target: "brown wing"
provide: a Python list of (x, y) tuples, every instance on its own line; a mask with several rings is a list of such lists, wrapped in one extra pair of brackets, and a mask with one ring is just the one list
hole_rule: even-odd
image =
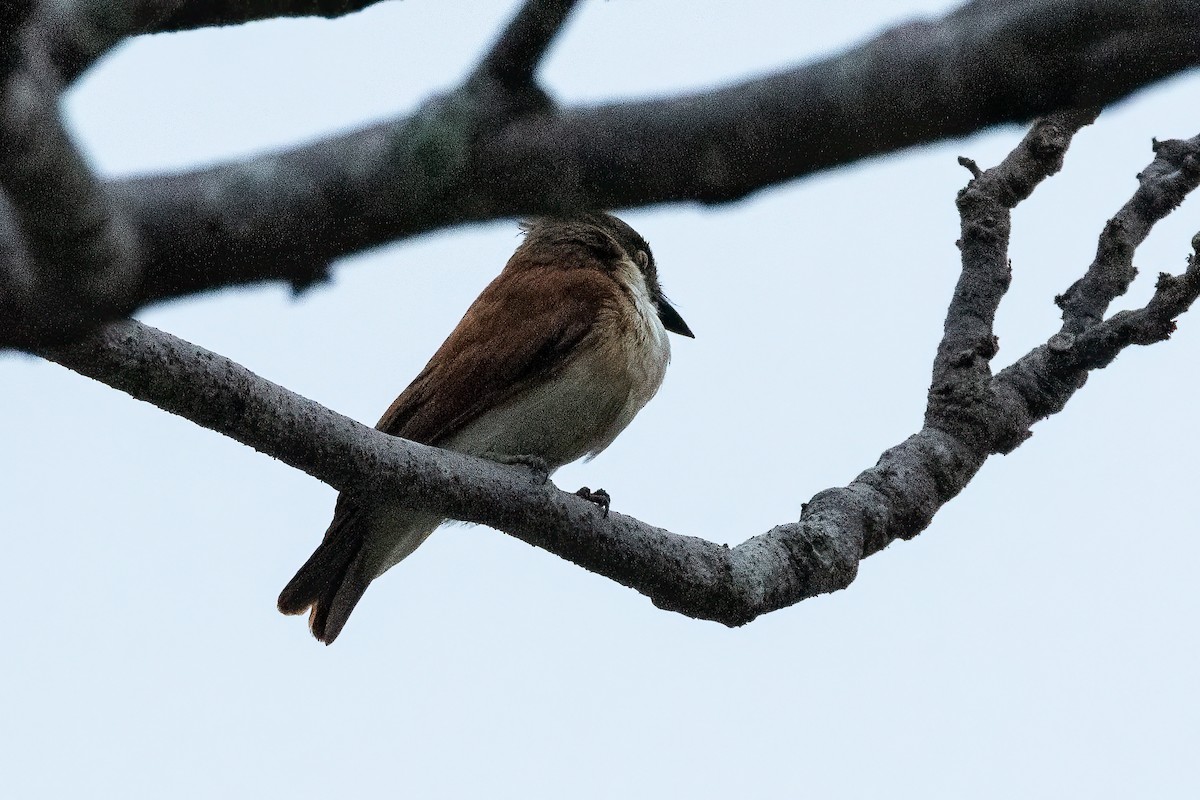
[(620, 289), (608, 275), (596, 269), (564, 269), (560, 266), (539, 266), (503, 273), (486, 288), (427, 365), (384, 414), (376, 428), (390, 434), (434, 446), (457, 432), (484, 412), (562, 367), (568, 354), (589, 334), (603, 308)]
[[(516, 270), (508, 269), (485, 289), (424, 369), (384, 414), (377, 427), (387, 433), (434, 446), (455, 433), (485, 411), (560, 368), (573, 348), (587, 336), (611, 299), (621, 291), (610, 277), (598, 269), (565, 269), (560, 265), (522, 265)], [(320, 546), (279, 595), (278, 606), (283, 613), (300, 613), (311, 606), (310, 627), (317, 639), (330, 643), (337, 637), (354, 607), (376, 574), (367, 554), (362, 509), (356, 497), (346, 492), (339, 495), (332, 521)]]

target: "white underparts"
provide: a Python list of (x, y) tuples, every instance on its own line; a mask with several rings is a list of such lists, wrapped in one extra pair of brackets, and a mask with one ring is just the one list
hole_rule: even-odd
[[(519, 456), (537, 456), (553, 469), (586, 456), (592, 457), (607, 447), (660, 388), (670, 356), (670, 344), (641, 271), (630, 259), (620, 264), (617, 278), (630, 287), (630, 296), (621, 293), (619, 301), (603, 311), (592, 332), (575, 347), (566, 363), (549, 379), (483, 414), (441, 445), (448, 449), (495, 459)], [(411, 553), (442, 521), (395, 505), (376, 508), (372, 522), (372, 560), (378, 563), (377, 576)]]

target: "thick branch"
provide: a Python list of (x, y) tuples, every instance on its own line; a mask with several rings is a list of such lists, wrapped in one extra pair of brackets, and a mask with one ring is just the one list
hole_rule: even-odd
[[(0, 186), (0, 319), (12, 319), (30, 305), (33, 299), (34, 288), (34, 271), (25, 240), (17, 221), (17, 212), (4, 189)], [(20, 41), (27, 18), (32, 9), (32, 0), (15, 0), (0, 6), (0, 120), (9, 102), (6, 88), (15, 71), (20, 68), (22, 61)], [(3, 133), (0, 127), (0, 141), (3, 141)]]
[(1200, 56), (1200, 1), (1131, 6), (1123, 2), (989, 2), (974, 2), (938, 22), (907, 24), (834, 58), (733, 86), (683, 97), (560, 111), (464, 91), (434, 99), (413, 116), (290, 150), (188, 173), (133, 179), (112, 185), (141, 226), (147, 250), (146, 301), (240, 283), (282, 278), (300, 286), (321, 278), (331, 260), (369, 247), (462, 222), (586, 207), (616, 208), (682, 200), (717, 202), (737, 199), (757, 189), (869, 156), (965, 133), (1060, 107), (1111, 102), (1148, 83), (1193, 65)]
[(141, 34), (176, 31), (212, 26), (237, 24), (278, 17), (316, 16), (330, 18), (356, 12), (381, 0), (40, 0), (34, 19), (46, 39), (49, 57), (65, 83), (72, 82), (105, 53), (125, 38)]
[[(13, 35), (0, 76), (0, 180), (6, 200), (0, 211), (9, 215), (3, 226), (21, 234), (28, 280), (21, 286), (0, 285), (7, 312), (4, 335), (15, 343), (66, 339), (84, 332), (98, 320), (129, 312), (138, 302), (139, 277), (132, 227), (112, 206), (107, 192), (97, 183), (80, 152), (73, 146), (58, 114), (56, 78), (42, 60), (30, 28)], [(26, 301), (18, 307), (9, 293), (15, 293)]]
[[(165, 241), (182, 234), (143, 222), (142, 232), (163, 249), (133, 261), (133, 232), (109, 209), (109, 195), (93, 186), (91, 175), (62, 130), (54, 99), (28, 80), (29, 70), (15, 70), (8, 80), (0, 132), (5, 138), (0, 164), (12, 206), (32, 245), (36, 262), (77, 271), (71, 276), (49, 274), (32, 291), (0, 290), (12, 312), (0, 330), (0, 343), (30, 346), (72, 338), (105, 319), (126, 314), (146, 300), (246, 281), (247, 258), (260, 259), (269, 274), (295, 253), (283, 243), (320, 248), (299, 261), (299, 271), (288, 270), (294, 286), (300, 287), (321, 279), (329, 261), (355, 248), (342, 248), (337, 240), (316, 244), (310, 232), (346, 221), (358, 227), (366, 209), (355, 215), (355, 196), (328, 196), (336, 187), (314, 187), (304, 173), (273, 175), (261, 187), (281, 179), (300, 194), (288, 198), (299, 202), (288, 210), (273, 202), (267, 210), (240, 206), (239, 187), (210, 186), (216, 197), (176, 197), (184, 206), (172, 204), (167, 216), (153, 210), (149, 216), (188, 227), (183, 239)], [(456, 94), (457, 102), (471, 108), (470, 114), (450, 103), (435, 103), (432, 119), (415, 126), (413, 138), (403, 145), (423, 159), (444, 132), (437, 127), (447, 121), (468, 139), (480, 139), (501, 119), (547, 108), (548, 99), (530, 82), (534, 70), (574, 3), (561, 0), (529, 0), (502, 34), (465, 87)], [(183, 8), (173, 1), (125, 5), (124, 14), (100, 15), (110, 33), (162, 21)], [(360, 177), (372, 185), (388, 176), (382, 163), (342, 164), (352, 181)], [(262, 240), (233, 258), (219, 251), (222, 242), (237, 249), (244, 245), (245, 221), (253, 221), (254, 237), (267, 236), (275, 245), (264, 250)], [(150, 209), (142, 195), (125, 195), (134, 212)], [(144, 267), (162, 279), (168, 262), (172, 271), (166, 288), (142, 272)], [(216, 223), (194, 203), (219, 207), (220, 223)], [(100, 14), (96, 6), (79, 2), (74, 12)], [(190, 18), (216, 18), (189, 7)], [(35, 25), (29, 27), (30, 39), (45, 32)], [(85, 269), (103, 278), (89, 283)], [(78, 20), (73, 28), (92, 30)]]
[(22, 233), (15, 223), (15, 214), (6, 194), (0, 189), (0, 285), (6, 288), (0, 295), (0, 319), (12, 319), (31, 305), (35, 296), (34, 271)]
[[(1110, 102), (1152, 81), (1194, 65), (1200, 56), (1200, 0), (1130, 4), (1114, 0), (975, 0), (939, 21), (906, 24), (831, 59), (717, 90), (676, 98), (558, 111), (528, 78), (572, 4), (563, 0), (530, 0), (461, 90), (433, 99), (412, 116), (294, 149), (191, 172), (113, 182), (105, 188), (119, 206), (111, 219), (131, 219), (143, 249), (126, 273), (145, 277), (130, 290), (121, 280), (102, 284), (107, 297), (81, 297), (68, 303), (96, 321), (152, 301), (238, 284), (283, 278), (299, 288), (322, 279), (332, 260), (382, 243), (468, 221), (587, 207), (613, 208), (682, 200), (727, 201), (776, 183), (862, 158), (1063, 107)], [(111, 5), (81, 0), (69, 7), (84, 20), (61, 22), (69, 30), (108, 29), (95, 43), (135, 30), (249, 19), (258, 14), (348, 10), (361, 4), (227, 3), (176, 4), (174, 0), (127, 0), (115, 14), (100, 14)], [(18, 343), (29, 338), (10, 324), (0, 328), (0, 342)], [(101, 209), (90, 191), (80, 202), (86, 209)], [(26, 317), (54, 301), (45, 297)]]
[(539, 486), (522, 470), (397, 439), (344, 417), (272, 383), (218, 355), (133, 321), (114, 323), (80, 343), (45, 355), (61, 364), (265, 452), (338, 488), (402, 496), (411, 507), (493, 526), (645, 594), (661, 607), (734, 626), (808, 597), (846, 587), (855, 577), (858, 561), (898, 537), (911, 537), (928, 524), (932, 511), (966, 484), (982, 461), (946, 435), (929, 429), (885, 453), (878, 464), (849, 486), (820, 493), (806, 506), (801, 522), (782, 525), (733, 549), (700, 539), (670, 533), (614, 512), (606, 517), (591, 503), (549, 485)]

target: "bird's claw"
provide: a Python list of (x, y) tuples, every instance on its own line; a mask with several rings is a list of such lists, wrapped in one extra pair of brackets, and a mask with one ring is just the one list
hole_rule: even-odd
[(608, 518), (611, 501), (611, 497), (607, 491), (603, 489), (598, 489), (593, 491), (585, 485), (574, 494), (597, 505), (602, 511), (604, 517)]

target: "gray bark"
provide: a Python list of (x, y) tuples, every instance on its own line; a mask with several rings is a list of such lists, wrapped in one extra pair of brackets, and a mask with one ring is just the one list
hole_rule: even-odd
[[(26, 46), (5, 45), (0, 67), (0, 141), (17, 142), (34, 125), (41, 132), (39, 170), (0, 171), (0, 186), (25, 229), (22, 238), (5, 240), (6, 261), (23, 263), (34, 279), (26, 285), (0, 283), (0, 346), (31, 346), (74, 336), (150, 302), (240, 284), (283, 279), (299, 289), (321, 280), (336, 259), (377, 245), (464, 222), (583, 208), (617, 208), (678, 201), (726, 202), (765, 187), (873, 156), (1065, 108), (1107, 104), (1195, 64), (1200, 55), (1200, 0), (1132, 4), (1115, 0), (974, 0), (941, 19), (903, 24), (839, 55), (715, 90), (670, 98), (561, 109), (535, 83), (536, 66), (574, 4), (565, 0), (530, 0), (460, 89), (431, 99), (411, 115), (295, 148), (199, 170), (96, 183), (56, 121), (56, 92), (48, 79), (30, 96), (27, 78), (42, 61), (67, 84), (125, 36), (287, 15), (348, 13), (372, 4), (363, 0), (218, 2), (49, 0), (11, 7), (6, 30)], [(51, 197), (60, 230), (41, 231), (25, 210)], [(99, 278), (65, 286), (55, 275), (65, 271)], [(0, 282), (16, 270), (0, 269)]]
[[(935, 356), (924, 427), (889, 450), (849, 485), (820, 492), (805, 505), (802, 515), (732, 548), (694, 537), (668, 532), (615, 512), (607, 516), (586, 500), (533, 480), (529, 472), (394, 438), (335, 413), (266, 380), (223, 357), (136, 322), (114, 323), (74, 346), (44, 353), (48, 358), (267, 453), (340, 489), (402, 497), (414, 508), (492, 526), (642, 593), (661, 608), (733, 626), (853, 582), (860, 559), (924, 530), (941, 507), (964, 488), (991, 454), (1010, 452), (1029, 437), (1031, 425), (1062, 409), (1093, 369), (1105, 367), (1125, 346), (1163, 341), (1200, 292), (1200, 251), (1192, 255), (1182, 276), (1161, 275), (1153, 298), (1143, 308), (1077, 323), (1071, 313), (1063, 330), (995, 376), (988, 365), (997, 351), (992, 319), (1009, 286), (1008, 240), (1011, 209), (1060, 168), (1072, 135), (1096, 115), (1076, 110), (1040, 120), (1003, 164), (986, 171), (962, 158), (974, 177), (957, 198), (962, 221), (962, 272), (947, 313), (944, 335)], [(1137, 192), (1168, 199), (1148, 207), (1163, 210), (1200, 180), (1200, 139), (1160, 143)], [(1131, 228), (1109, 225), (1103, 234), (1106, 247), (1132, 251), (1141, 238)], [(1125, 287), (1100, 280), (1093, 308), (1101, 313)], [(1155, 210), (1140, 217), (1147, 227), (1157, 218)]]
[[(370, 3), (287, 2), (199, 3), (150, 0), (11, 3), (0, 16), (0, 344), (19, 345), (267, 453), (342, 490), (403, 496), (416, 509), (490, 525), (642, 592), (663, 608), (732, 625), (851, 583), (860, 559), (920, 532), (991, 456), (1020, 446), (1036, 422), (1062, 409), (1094, 369), (1105, 367), (1125, 346), (1163, 341), (1200, 291), (1200, 253), (1180, 276), (1161, 275), (1153, 298), (1141, 309), (1104, 316), (1133, 278), (1132, 254), (1151, 227), (1200, 182), (1200, 138), (1160, 143), (1134, 197), (1104, 229), (1094, 264), (1061, 297), (1063, 330), (998, 374), (992, 373), (994, 315), (1009, 286), (1009, 212), (1060, 166), (1073, 134), (1096, 114), (1075, 108), (1106, 103), (1194, 64), (1200, 53), (1200, 2), (974, 1), (940, 20), (903, 25), (838, 56), (707, 93), (591, 108), (559, 109), (534, 83), (535, 68), (574, 4), (568, 0), (530, 0), (460, 89), (432, 100), (410, 116), (291, 150), (196, 171), (104, 183), (90, 175), (57, 118), (57, 92), (124, 36), (297, 13), (343, 14)], [(973, 177), (960, 195), (962, 271), (934, 360), (924, 426), (847, 485), (820, 492), (792, 519), (733, 548), (662, 530), (536, 482), (523, 471), (389, 437), (264, 380), (228, 359), (132, 321), (106, 322), (145, 303), (234, 284), (282, 278), (299, 287), (321, 278), (333, 260), (376, 244), (462, 222), (500, 216), (686, 200), (717, 202), (833, 166), (1057, 109), (1036, 125), (1003, 164), (986, 171), (963, 158)]]

